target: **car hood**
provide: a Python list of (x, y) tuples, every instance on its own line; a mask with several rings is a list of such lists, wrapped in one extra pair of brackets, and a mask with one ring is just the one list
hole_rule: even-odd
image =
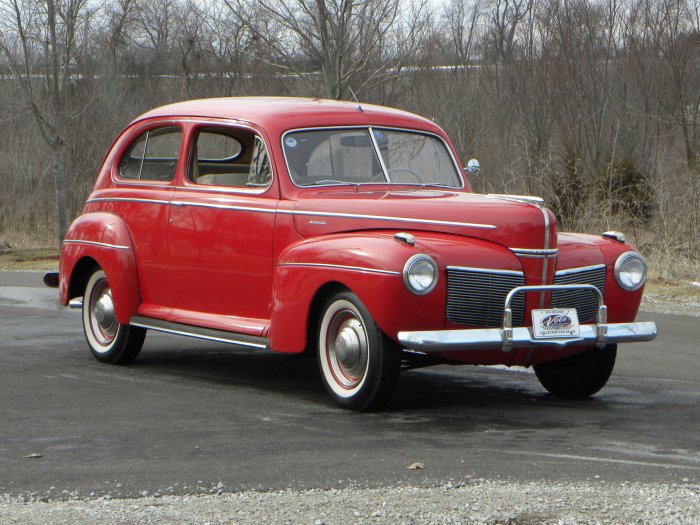
[(348, 191), (342, 190), (310, 192), (304, 194), (294, 208), (294, 225), (299, 234), (306, 238), (331, 233), (368, 230), (429, 231), (462, 235), (491, 241), (510, 248), (537, 250), (556, 248), (556, 227), (554, 214), (533, 203), (520, 201), (515, 197), (494, 196), (470, 193), (418, 189), (403, 191)]

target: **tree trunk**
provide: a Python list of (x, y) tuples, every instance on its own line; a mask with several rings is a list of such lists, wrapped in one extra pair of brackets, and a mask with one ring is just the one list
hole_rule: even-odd
[(65, 147), (63, 142), (60, 138), (56, 138), (51, 144), (52, 154), (52, 164), (55, 189), (58, 240), (59, 248), (64, 238), (67, 230), (67, 218), (65, 180), (65, 163), (64, 159), (65, 155), (64, 151)]

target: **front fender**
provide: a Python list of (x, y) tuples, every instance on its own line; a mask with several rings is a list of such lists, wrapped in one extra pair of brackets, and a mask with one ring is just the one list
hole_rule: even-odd
[(130, 233), (124, 221), (116, 215), (106, 212), (95, 212), (82, 215), (73, 222), (62, 244), (59, 268), (59, 302), (66, 306), (70, 299), (81, 296), (90, 273), (98, 266), (104, 271), (111, 288), (117, 318), (121, 324), (127, 324), (137, 310), (140, 303), (140, 295), (134, 250)]
[(637, 252), (635, 246), (599, 236), (585, 234), (559, 233), (559, 247), (558, 270), (579, 267), (596, 264), (603, 262), (606, 266), (606, 279), (604, 299), (608, 310), (608, 320), (615, 323), (630, 322), (635, 320), (643, 295), (644, 286), (637, 290), (630, 292), (621, 288), (614, 277), (614, 266), (619, 256), (626, 252), (632, 251)]
[(283, 352), (301, 352), (306, 348), (308, 330), (316, 321), (318, 301), (325, 298), (318, 295), (334, 289), (346, 288), (355, 293), (367, 308), (380, 328), (390, 337), (396, 339), (398, 332), (407, 325), (426, 328), (444, 325), (444, 306), (445, 286), (444, 279), (440, 280), (435, 290), (426, 296), (418, 296), (409, 292), (403, 284), (402, 270), (406, 261), (416, 253), (431, 253), (428, 247), (417, 242), (414, 247), (395, 240), (392, 233), (377, 232), (364, 234), (341, 234), (309, 239), (289, 247), (280, 256), (273, 272), (273, 298), (270, 335), (270, 348)]

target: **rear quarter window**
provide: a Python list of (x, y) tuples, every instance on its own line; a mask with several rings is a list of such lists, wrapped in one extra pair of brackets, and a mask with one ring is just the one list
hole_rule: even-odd
[(170, 181), (174, 178), (177, 168), (182, 137), (182, 130), (176, 126), (168, 126), (150, 130), (139, 136), (129, 147), (119, 163), (119, 178), (135, 180), (162, 181)]

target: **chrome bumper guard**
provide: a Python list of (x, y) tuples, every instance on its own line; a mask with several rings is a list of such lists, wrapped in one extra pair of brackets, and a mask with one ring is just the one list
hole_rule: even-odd
[[(442, 352), (493, 349), (500, 349), (505, 352), (509, 352), (514, 348), (533, 348), (550, 347), (561, 348), (569, 346), (596, 346), (601, 348), (608, 344), (617, 343), (651, 341), (657, 336), (657, 328), (655, 322), (607, 323), (607, 308), (603, 302), (603, 297), (599, 289), (590, 284), (564, 285), (520, 286), (511, 290), (505, 299), (502, 328), (403, 332), (398, 333), (399, 342), (407, 349), (425, 352)], [(589, 325), (580, 325), (580, 336), (567, 338), (534, 338), (532, 327), (512, 327), (512, 311), (509, 305), (516, 294), (527, 292), (547, 292), (573, 289), (583, 289), (590, 290), (597, 296), (598, 304), (597, 323)]]

